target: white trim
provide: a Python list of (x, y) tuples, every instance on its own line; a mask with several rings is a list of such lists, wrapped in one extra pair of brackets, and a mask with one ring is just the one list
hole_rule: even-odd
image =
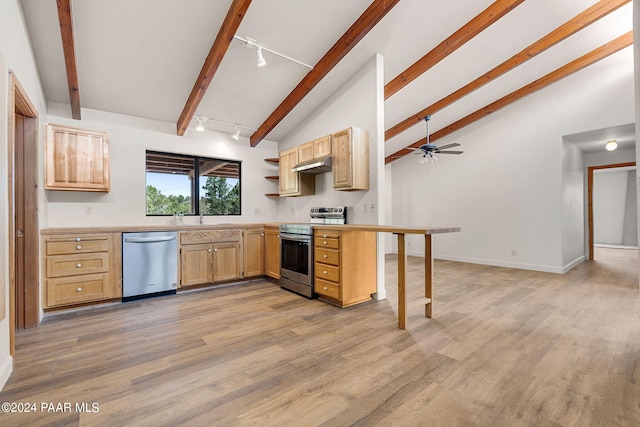
[(0, 390), (3, 389), (11, 374), (13, 370), (13, 359), (11, 355), (7, 355), (7, 357), (4, 361), (0, 367)]

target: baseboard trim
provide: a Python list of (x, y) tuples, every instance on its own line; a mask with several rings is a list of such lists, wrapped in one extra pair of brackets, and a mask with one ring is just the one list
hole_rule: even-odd
[[(445, 260), (466, 263), (518, 269), (545, 272), (559, 274), (564, 274), (580, 262), (574, 261), (576, 264), (568, 268), (572, 263), (564, 267), (560, 267), (541, 265), (522, 263), (508, 262), (496, 260), (481, 259), (435, 254), (433, 259)], [(424, 257), (424, 253), (422, 252), (407, 251), (408, 256)], [(392, 252), (397, 254), (397, 251)]]
[(5, 359), (0, 367), (0, 391), (3, 389), (11, 374), (13, 370), (13, 359), (11, 355), (7, 355), (6, 359)]
[(586, 257), (583, 255), (573, 261), (564, 266), (562, 274), (566, 273), (578, 265), (586, 260)]

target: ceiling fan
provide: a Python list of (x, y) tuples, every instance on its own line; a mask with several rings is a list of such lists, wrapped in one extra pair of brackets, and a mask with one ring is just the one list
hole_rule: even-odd
[(438, 154), (462, 154), (464, 151), (450, 150), (447, 149), (451, 148), (456, 147), (461, 145), (458, 143), (453, 143), (442, 146), (436, 146), (435, 144), (431, 144), (429, 140), (429, 122), (432, 115), (428, 115), (424, 117), (426, 124), (426, 143), (417, 148), (408, 147), (415, 152), (412, 154), (417, 154), (422, 155), (422, 160), (421, 158), (420, 163), (425, 163), (428, 155), (429, 160), (434, 161), (438, 159), (433, 155)]

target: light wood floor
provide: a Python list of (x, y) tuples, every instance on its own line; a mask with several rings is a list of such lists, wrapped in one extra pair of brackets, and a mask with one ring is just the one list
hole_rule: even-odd
[[(266, 281), (244, 285), (49, 316), (38, 329), (18, 332), (15, 371), (0, 395), (0, 402), (36, 402), (39, 412), (27, 414), (0, 414), (0, 426), (75, 425), (107, 426), (140, 425), (371, 426), (640, 426), (640, 295), (638, 291), (638, 256), (635, 250), (598, 249), (595, 262), (583, 263), (565, 276), (443, 261), (435, 261), (434, 319), (423, 318), (423, 305), (409, 304), (408, 331), (396, 329), (394, 257), (388, 257), (388, 299), (343, 309), (292, 294)], [(422, 258), (409, 258), (409, 300), (422, 294)], [(72, 403), (72, 413), (41, 413), (41, 402)], [(98, 413), (75, 413), (75, 402), (99, 403)]]

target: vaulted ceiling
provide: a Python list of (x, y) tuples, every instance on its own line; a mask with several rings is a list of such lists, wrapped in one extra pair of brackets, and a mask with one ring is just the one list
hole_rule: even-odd
[[(209, 129), (233, 134), (235, 123), (254, 145), (263, 139), (280, 140), (379, 52), (385, 59), (385, 118), (387, 162), (394, 160), (404, 147), (417, 144), (426, 134), (421, 116), (435, 114), (431, 123), (432, 138), (452, 133), (472, 120), (479, 120), (499, 108), (504, 108), (535, 90), (551, 90), (553, 82), (621, 50), (630, 49), (632, 23), (631, 0), (507, 0), (449, 1), (423, 0), (179, 0), (21, 0), (45, 94), (49, 101), (174, 123), (179, 134), (187, 126), (194, 127), (193, 115), (215, 119), (204, 124)], [(267, 66), (256, 67), (257, 51), (232, 37), (251, 39), (263, 47)], [(268, 52), (269, 49), (313, 66), (312, 70)], [(65, 18), (65, 4), (69, 4), (69, 16)], [(81, 109), (76, 108), (73, 115), (81, 115)]]

